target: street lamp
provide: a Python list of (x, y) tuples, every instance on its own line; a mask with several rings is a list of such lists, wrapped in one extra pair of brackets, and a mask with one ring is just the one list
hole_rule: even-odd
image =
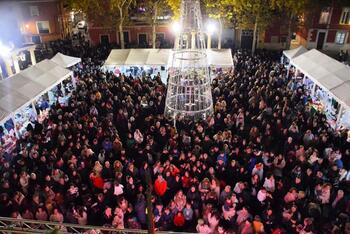
[(210, 21), (208, 23), (207, 21), (206, 30), (208, 38), (207, 43), (207, 49), (210, 49), (211, 47), (211, 38), (212, 34), (216, 31), (216, 24), (214, 22)]
[(12, 48), (5, 45), (0, 41), (0, 56), (5, 57), (6, 57), (6, 58), (10, 56), (10, 51), (11, 53)]
[(174, 21), (171, 25), (172, 32), (175, 34), (175, 48), (176, 50), (179, 43), (179, 33), (181, 32), (182, 28), (180, 23), (176, 21)]
[(181, 26), (179, 22), (178, 21), (174, 21), (171, 25), (171, 28), (174, 34), (178, 34), (181, 30)]

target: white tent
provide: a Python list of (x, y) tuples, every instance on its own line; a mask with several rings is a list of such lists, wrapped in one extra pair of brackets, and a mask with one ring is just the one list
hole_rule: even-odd
[(0, 82), (0, 122), (6, 121), (10, 116), (12, 114), (16, 112), (20, 109), (32, 103), (35, 99), (51, 89), (67, 78), (72, 75), (72, 71), (66, 69), (51, 61), (46, 59), (41, 62), (18, 73)]
[(147, 64), (147, 59), (151, 51), (148, 49), (131, 49), (125, 62), (123, 63), (126, 65), (153, 65), (151, 64)]
[(125, 61), (126, 61), (130, 52), (130, 49), (114, 49), (113, 51), (112, 49), (104, 65), (114, 65), (116, 66), (121, 65), (125, 65)]
[(308, 51), (304, 46), (300, 46), (294, 49), (286, 50), (282, 51), (284, 52), (282, 53), (290, 60), (299, 56), (300, 55), (301, 55), (307, 52)]
[[(173, 51), (170, 49), (113, 49), (105, 62), (105, 65), (110, 66), (120, 66), (125, 65), (129, 66), (134, 65), (146, 65), (153, 66), (151, 65), (167, 66), (172, 63)], [(233, 66), (232, 54), (230, 49), (215, 50), (207, 50), (208, 61), (209, 65), (214, 66), (220, 67), (225, 66)]]
[(171, 53), (171, 49), (151, 49), (150, 52), (146, 61), (146, 64), (155, 65), (161, 65), (163, 66), (168, 63), (169, 57)]
[(51, 60), (62, 67), (68, 68), (73, 66), (78, 63), (81, 62), (81, 58), (69, 56), (65, 55), (61, 53), (57, 53)]
[(210, 66), (221, 67), (232, 67), (233, 65), (233, 61), (231, 49), (209, 49), (208, 51), (207, 49), (208, 62)]
[(339, 103), (343, 104), (346, 108), (350, 108), (350, 68), (344, 64), (343, 64), (328, 56), (315, 49), (313, 49), (291, 60), (291, 64), (299, 70), (315, 83), (323, 89), (329, 92)]

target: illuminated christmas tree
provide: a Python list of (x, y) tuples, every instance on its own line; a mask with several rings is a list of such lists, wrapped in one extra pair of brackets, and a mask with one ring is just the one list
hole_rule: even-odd
[(198, 0), (182, 0), (181, 7), (181, 18), (180, 22), (177, 26), (177, 32), (172, 60), (170, 64), (168, 86), (165, 111), (165, 115), (174, 119), (180, 116), (185, 118), (189, 118), (194, 120), (203, 119), (213, 114), (213, 104), (211, 90), (211, 83), (205, 46), (205, 39), (202, 22), (202, 18), (200, 8), (200, 4)]

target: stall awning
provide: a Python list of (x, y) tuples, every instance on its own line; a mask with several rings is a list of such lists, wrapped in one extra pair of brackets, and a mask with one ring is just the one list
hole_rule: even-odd
[(57, 53), (51, 60), (62, 67), (68, 68), (73, 66), (78, 63), (81, 62), (81, 58), (69, 56), (65, 55), (61, 53)]
[[(105, 62), (105, 65), (110, 66), (118, 66), (129, 65), (127, 66), (136, 65), (147, 65), (151, 66), (153, 65), (168, 66), (171, 62), (173, 54), (173, 50), (169, 49), (113, 49)], [(211, 49), (207, 51), (208, 61), (209, 65), (218, 67), (222, 67), (233, 66), (232, 54), (230, 49), (223, 49), (219, 50)]]
[(2, 109), (0, 109), (0, 119), (6, 119), (6, 117), (10, 114), (8, 112)]
[(147, 59), (148, 57), (151, 52), (151, 50), (147, 49), (131, 49), (125, 62), (123, 63), (126, 65), (154, 65), (152, 64), (147, 64)]
[(207, 50), (208, 62), (210, 66), (221, 67), (232, 67), (233, 65), (233, 61), (231, 49), (209, 49)]
[(300, 55), (301, 55), (307, 52), (308, 51), (304, 46), (300, 46), (294, 49), (286, 50), (282, 51), (284, 52), (282, 53), (290, 60), (299, 56)]
[(130, 49), (114, 49), (113, 51), (112, 49), (104, 65), (113, 65), (117, 66), (121, 65), (125, 65), (125, 63), (127, 59), (130, 52)]
[(12, 76), (0, 82), (0, 123), (8, 119), (12, 113), (16, 112), (20, 109), (28, 105), (38, 97), (50, 90), (55, 86), (68, 77), (73, 73), (66, 69), (61, 67), (57, 64), (51, 61), (46, 59), (35, 65), (24, 70), (19, 73)]
[(147, 59), (146, 64), (159, 65), (163, 66), (167, 64), (169, 59), (169, 57), (171, 53), (171, 49), (152, 49), (149, 54)]
[(349, 90), (350, 84), (350, 67), (347, 66), (326, 55), (315, 49), (313, 49), (291, 60), (291, 64), (298, 69), (319, 86), (330, 93), (336, 100), (342, 104), (347, 108), (350, 108), (350, 94)]

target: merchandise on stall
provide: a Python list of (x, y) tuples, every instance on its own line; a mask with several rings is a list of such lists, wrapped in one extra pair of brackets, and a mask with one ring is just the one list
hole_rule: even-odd
[(10, 153), (15, 149), (17, 141), (16, 134), (14, 129), (14, 125), (12, 119), (8, 119), (1, 127), (0, 125), (2, 132), (1, 130), (0, 139), (0, 145), (3, 150), (7, 153), (9, 154)]

